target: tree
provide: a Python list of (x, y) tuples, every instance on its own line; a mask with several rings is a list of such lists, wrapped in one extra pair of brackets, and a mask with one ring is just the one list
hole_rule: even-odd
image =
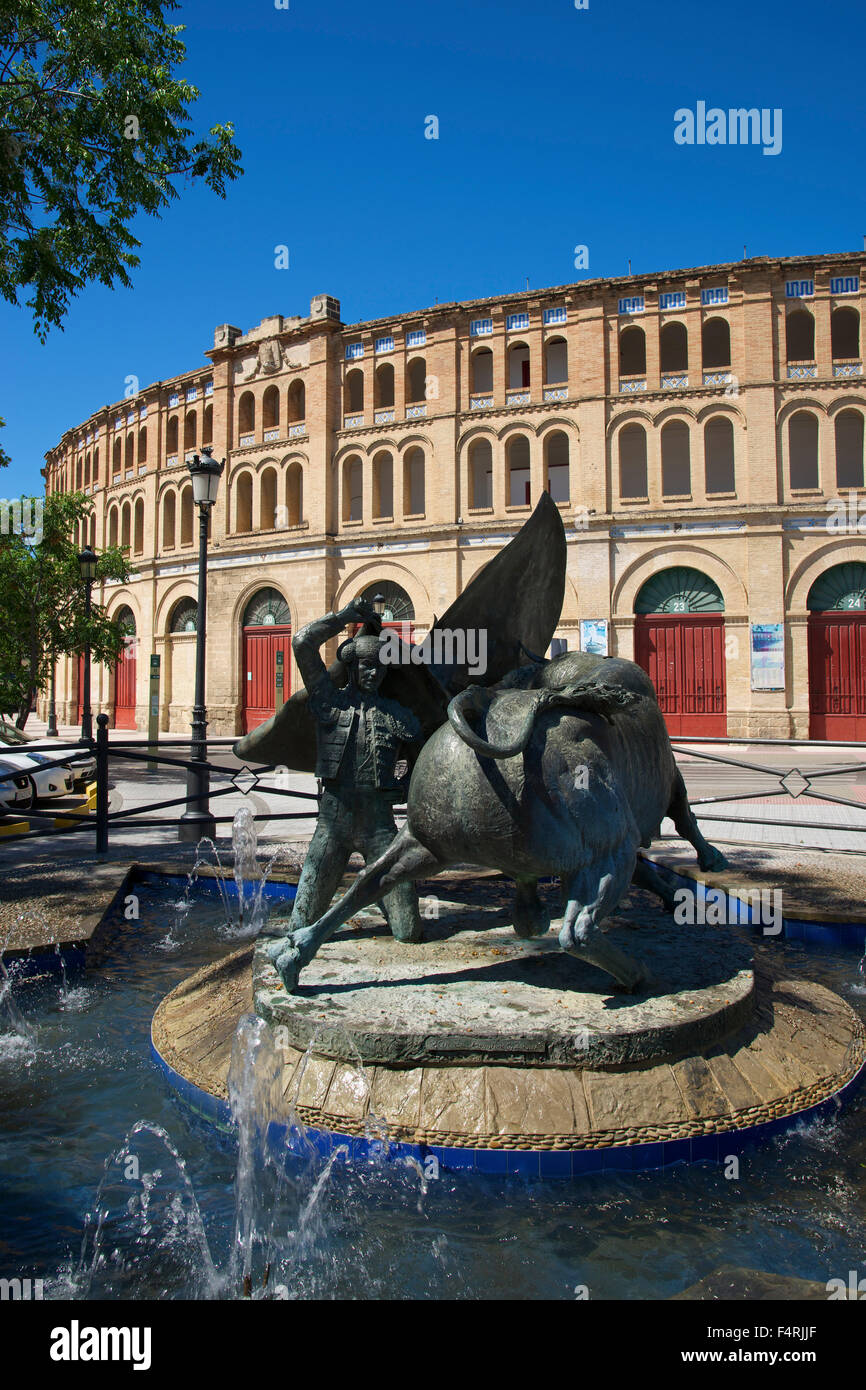
[(167, 24), (165, 13), (179, 7), (171, 0), (0, 0), (0, 295), (18, 305), (18, 290), (27, 286), (37, 334), (43, 342), (50, 326), (59, 326), (72, 298), (90, 281), (131, 286), (129, 270), (140, 264), (129, 222), (141, 211), (157, 217), (177, 194), (176, 179), (201, 179), (222, 197), (227, 183), (242, 172), (232, 124), (212, 126), (208, 138), (195, 140), (187, 111), (200, 92), (172, 74), (184, 60), (183, 26)]
[[(80, 652), (89, 641), (93, 661), (110, 664), (117, 660), (125, 645), (122, 631), (98, 603), (93, 603), (89, 624), (85, 618), (84, 587), (79, 573), (78, 550), (72, 539), (73, 527), (91, 515), (92, 503), (83, 493), (54, 494), (42, 499), (24, 499), (23, 513), (30, 515), (31, 525), (25, 528), (5, 526), (0, 536), (0, 593), (4, 609), (0, 626), (0, 710), (15, 716), (18, 728), (23, 728), (40, 688), (47, 684), (55, 657)], [(122, 550), (114, 546), (101, 553), (96, 581), (111, 579), (126, 582), (132, 575)], [(38, 528), (32, 525), (32, 518), (40, 514), (28, 508), (28, 502), (43, 509)]]

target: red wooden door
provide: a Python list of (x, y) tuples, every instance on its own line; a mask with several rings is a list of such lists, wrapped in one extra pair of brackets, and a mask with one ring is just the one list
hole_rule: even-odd
[(134, 635), (126, 638), (124, 651), (115, 667), (115, 711), (114, 724), (117, 729), (137, 729), (136, 718), (136, 639)]
[(637, 616), (635, 622), (635, 659), (652, 678), (669, 732), (673, 736), (698, 735), (724, 737), (727, 732), (724, 639), (724, 614), (653, 614)]
[(809, 618), (808, 641), (810, 714), (810, 738), (866, 741), (866, 613), (833, 611), (811, 614)]
[(243, 732), (248, 733), (275, 714), (276, 652), (283, 651), (284, 687), (284, 699), (288, 700), (290, 692), (291, 627), (264, 626), (256, 628), (251, 627), (243, 629), (243, 685), (242, 710)]

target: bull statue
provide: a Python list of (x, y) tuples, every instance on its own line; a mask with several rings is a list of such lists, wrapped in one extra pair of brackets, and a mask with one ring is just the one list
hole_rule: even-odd
[(558, 940), (563, 950), (608, 972), (626, 992), (638, 992), (649, 980), (644, 967), (604, 937), (604, 924), (634, 880), (669, 898), (660, 878), (637, 854), (658, 835), (663, 817), (671, 817), (679, 835), (694, 845), (702, 870), (724, 869), (725, 858), (703, 838), (691, 809), (652, 683), (642, 669), (628, 660), (567, 652), (549, 663), (537, 659), (512, 671), (493, 688), (470, 685), (449, 701), (446, 721), (427, 739), (414, 765), (408, 791), (406, 822), (385, 852), (362, 872), (348, 891), (315, 922), (269, 944), (267, 951), (289, 992), (319, 948), (347, 919), (402, 884), (428, 878), (460, 862), (497, 870), (516, 881), (513, 925), (519, 937), (539, 937), (548, 930), (551, 918), (536, 889), (540, 877), (560, 878), (564, 914)]

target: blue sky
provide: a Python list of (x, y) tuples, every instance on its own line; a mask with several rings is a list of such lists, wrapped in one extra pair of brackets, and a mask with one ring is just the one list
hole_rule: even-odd
[[(172, 17), (187, 26), (184, 76), (202, 91), (192, 115), (198, 132), (219, 121), (234, 121), (245, 172), (222, 201), (205, 189), (184, 189), (160, 221), (143, 217), (135, 226), (142, 262), (130, 291), (87, 290), (43, 347), (34, 335), (29, 311), (0, 305), (4, 366), (0, 413), (8, 422), (1, 439), (14, 464), (0, 478), (3, 496), (40, 489), (44, 451), (95, 408), (122, 398), (127, 374), (146, 384), (201, 364), (216, 324), (228, 321), (246, 330), (271, 313), (306, 314), (314, 292), (338, 296), (346, 322), (457, 300), (601, 276), (635, 273), (739, 259), (744, 254), (793, 255), (862, 248), (866, 225), (861, 145), (863, 118), (861, 58), (866, 20), (863, 6), (732, 0), (720, 7), (697, 0), (662, 5), (626, 0), (590, 0), (586, 11), (565, 0), (421, 4), (301, 0), (277, 10), (272, 0), (188, 0)], [(674, 111), (703, 100), (710, 106), (783, 109), (783, 146), (774, 158), (754, 146), (678, 146), (674, 141)], [(589, 247), (589, 270), (574, 270), (574, 246)], [(274, 247), (289, 246), (289, 269), (275, 269)], [(425, 139), (425, 117), (439, 119), (439, 140)]]

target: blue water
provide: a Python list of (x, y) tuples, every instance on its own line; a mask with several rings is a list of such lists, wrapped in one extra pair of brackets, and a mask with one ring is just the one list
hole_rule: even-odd
[[(0, 1277), (44, 1278), (46, 1297), (241, 1297), (243, 1269), (250, 1268), (258, 1296), (269, 1263), (266, 1297), (569, 1298), (585, 1286), (591, 1298), (668, 1298), (725, 1264), (824, 1282), (862, 1265), (866, 1224), (866, 1132), (863, 1089), (845, 1110), (741, 1156), (738, 1180), (714, 1163), (561, 1182), (443, 1174), (425, 1184), (410, 1165), (335, 1165), (324, 1175), (321, 1161), (259, 1151), (237, 1187), (238, 1147), (194, 1119), (171, 1094), (149, 1054), (149, 1025), (159, 999), (192, 971), (244, 944), (227, 930), (219, 900), (202, 896), (169, 935), (181, 889), (177, 884), (143, 889), (141, 920), (121, 923), (99, 958), (68, 977), (20, 984), (15, 1000), (32, 1034), (23, 1040), (4, 1017), (0, 1034)], [(866, 1016), (856, 953), (775, 941), (769, 947), (792, 975), (805, 975), (838, 991)], [(139, 1120), (163, 1130), (184, 1168), (156, 1132), (137, 1132), (119, 1162), (112, 1161)], [(248, 1262), (238, 1253), (244, 1233), (253, 1232)]]

